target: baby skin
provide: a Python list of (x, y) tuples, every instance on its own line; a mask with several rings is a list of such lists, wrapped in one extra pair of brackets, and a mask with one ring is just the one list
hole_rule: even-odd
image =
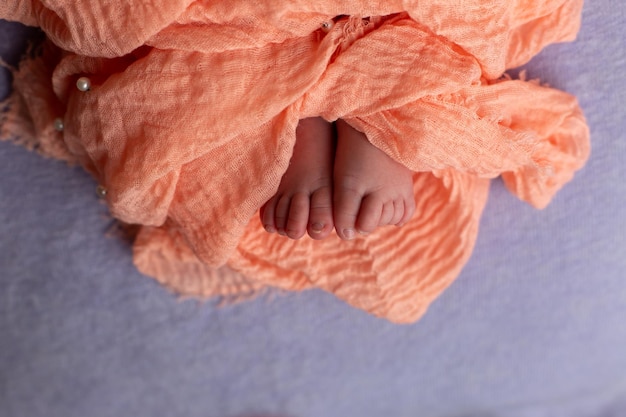
[(367, 235), (380, 226), (392, 225), (401, 226), (411, 218), (415, 209), (411, 171), (388, 156), (369, 142), (363, 133), (356, 130), (341, 119), (336, 122), (336, 144), (333, 125), (320, 117), (300, 120), (296, 133), (296, 142), (290, 164), (282, 179), (277, 192), (261, 209), (260, 216), (265, 229), (270, 233), (278, 233), (293, 239), (299, 239), (307, 233), (312, 238), (318, 240), (327, 238), (334, 229), (340, 238), (346, 240), (354, 239), (358, 234)]

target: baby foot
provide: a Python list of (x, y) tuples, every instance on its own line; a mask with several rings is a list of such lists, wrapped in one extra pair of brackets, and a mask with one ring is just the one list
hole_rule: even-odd
[(321, 118), (309, 118), (300, 120), (296, 130), (296, 142), (290, 164), (282, 178), (277, 193), (261, 209), (261, 220), (266, 230), (271, 233), (277, 232), (293, 239), (300, 239), (306, 232), (314, 239), (325, 239), (333, 229), (332, 204), (332, 177), (334, 146), (333, 130), (332, 125)]
[(413, 193), (412, 174), (409, 169), (392, 159), (369, 142), (364, 134), (356, 130), (341, 119), (336, 122), (338, 138), (334, 169), (334, 216), (335, 228), (339, 237), (346, 240), (354, 239), (356, 232), (367, 235), (379, 226), (390, 225), (401, 226), (411, 218), (415, 210), (415, 202)]

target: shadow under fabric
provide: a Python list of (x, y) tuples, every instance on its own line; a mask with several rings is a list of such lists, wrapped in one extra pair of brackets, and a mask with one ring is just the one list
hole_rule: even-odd
[[(503, 76), (505, 70), (525, 63), (549, 43), (573, 40), (579, 28), (582, 0), (537, 1), (471, 0), (459, 10), (442, 0), (374, 2), (291, 1), (256, 4), (242, 0), (225, 2), (157, 1), (147, 6), (136, 0), (111, 9), (97, 1), (77, 7), (70, 1), (59, 1), (53, 8), (42, 3), (11, 0), (0, 5), (0, 17), (43, 28), (48, 38), (35, 57), (26, 58), (14, 72), (14, 91), (2, 116), (2, 138), (14, 140), (45, 155), (80, 164), (96, 178), (112, 215), (125, 224), (141, 225), (134, 244), (134, 261), (139, 270), (181, 294), (198, 297), (247, 295), (271, 287), (293, 291), (321, 287), (354, 306), (395, 322), (415, 322), (431, 302), (454, 280), (471, 255), (491, 179), (501, 175), (510, 191), (537, 208), (545, 207), (556, 192), (583, 166), (589, 155), (589, 130), (575, 98), (555, 89)], [(298, 120), (315, 115), (333, 121), (341, 118), (367, 135), (370, 142), (414, 172), (414, 190), (417, 206), (413, 219), (400, 229), (387, 227), (352, 241), (341, 241), (336, 235), (319, 242), (305, 237), (297, 242), (264, 232), (257, 211), (275, 193), (290, 160)], [(75, 83), (83, 76), (89, 79), (89, 91), (78, 90)]]

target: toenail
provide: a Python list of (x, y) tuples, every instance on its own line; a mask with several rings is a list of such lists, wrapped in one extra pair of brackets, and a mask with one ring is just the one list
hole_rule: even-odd
[(311, 228), (312, 232), (318, 233), (322, 232), (324, 228), (324, 224), (319, 223), (315, 223), (311, 225)]
[(264, 225), (265, 230), (269, 233), (275, 233), (276, 231), (276, 230), (273, 226), (269, 225)]
[(286, 232), (283, 230), (278, 230), (278, 234), (282, 236), (287, 236)]
[(365, 236), (370, 234), (370, 232), (362, 231), (363, 230), (358, 230), (358, 233)]
[(349, 240), (354, 238), (354, 230), (352, 229), (344, 229), (343, 232), (344, 237)]

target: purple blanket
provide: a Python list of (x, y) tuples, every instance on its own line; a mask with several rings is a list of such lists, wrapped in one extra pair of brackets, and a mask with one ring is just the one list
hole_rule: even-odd
[[(324, 293), (279, 294), (229, 306), (179, 299), (134, 269), (128, 244), (115, 237), (105, 237), (113, 224), (94, 192), (95, 185), (87, 174), (8, 143), (0, 143), (0, 416), (192, 416), (239, 417), (282, 416), (304, 417), (389, 416), (609, 417), (626, 415), (626, 179), (625, 9), (617, 0), (587, 2), (578, 42), (549, 47), (527, 67), (528, 75), (578, 96), (591, 126), (593, 153), (588, 165), (545, 211), (537, 211), (514, 199), (499, 182), (494, 182), (473, 258), (458, 279), (415, 325), (400, 326), (369, 316)], [(18, 25), (0, 21), (0, 56), (14, 65), (28, 35), (38, 36)], [(9, 90), (9, 72), (0, 71), (0, 95)]]

